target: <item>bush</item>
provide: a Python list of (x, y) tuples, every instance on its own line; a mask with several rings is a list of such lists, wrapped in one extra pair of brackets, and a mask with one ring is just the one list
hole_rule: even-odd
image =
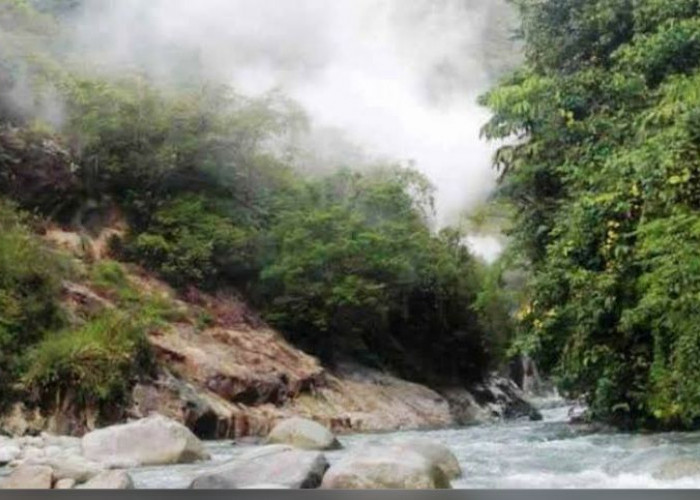
[(27, 354), (26, 359), (28, 368), (23, 378), (24, 387), (44, 398), (52, 398), (73, 394), (79, 404), (86, 406), (96, 404), (102, 406), (117, 404), (126, 400), (133, 383), (139, 376), (149, 373), (152, 366), (152, 357), (146, 337), (148, 322), (127, 313), (107, 311), (94, 318), (76, 330), (72, 329), (49, 335)]
[(15, 211), (13, 206), (0, 201), (0, 399), (4, 399), (5, 392), (16, 379), (20, 368), (18, 363), (19, 355), (29, 346), (39, 341), (47, 330), (60, 327), (64, 323), (58, 301), (60, 289), (60, 281), (69, 271), (66, 261), (47, 250), (25, 225), (26, 219)]
[(229, 219), (217, 214), (203, 198), (196, 196), (186, 196), (174, 200), (164, 205), (154, 216), (146, 231), (136, 236), (134, 240), (127, 243), (126, 252), (135, 260), (158, 273), (175, 286), (183, 286), (194, 283), (205, 286), (213, 286), (224, 278), (233, 283), (239, 283), (256, 274), (256, 257), (252, 235), (246, 230), (236, 227)]

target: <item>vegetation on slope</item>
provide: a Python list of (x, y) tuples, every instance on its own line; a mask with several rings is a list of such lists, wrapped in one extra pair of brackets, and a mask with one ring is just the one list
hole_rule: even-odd
[[(192, 286), (212, 290), (236, 288), (291, 340), (331, 364), (346, 357), (395, 371), (412, 379), (439, 384), (464, 384), (477, 379), (499, 362), (504, 343), (503, 322), (494, 321), (494, 311), (506, 310), (490, 276), (484, 293), (486, 271), (463, 245), (464, 234), (450, 228), (438, 234), (431, 228), (433, 187), (417, 172), (397, 165), (380, 165), (361, 174), (349, 168), (324, 177), (301, 176), (293, 167), (295, 134), (305, 129), (308, 119), (296, 105), (277, 93), (253, 100), (210, 82), (196, 86), (156, 85), (138, 74), (102, 75), (73, 64), (71, 54), (63, 53), (61, 16), (77, 7), (74, 1), (51, 4), (21, 0), (0, 0), (0, 195), (35, 213), (87, 235), (99, 232), (115, 210), (125, 214), (130, 231), (110, 243), (113, 257), (145, 267), (183, 291)], [(28, 256), (39, 263), (33, 276), (12, 278), (11, 270), (21, 257), (4, 242), (0, 247), (2, 293), (22, 296), (19, 304), (0, 302), (0, 331), (10, 347), (2, 351), (6, 384), (47, 396), (69, 393), (87, 405), (115, 402), (124, 397), (132, 381), (150, 370), (145, 335), (159, 321), (170, 321), (168, 307), (132, 289), (120, 273), (118, 263), (90, 263), (81, 280), (115, 300), (120, 309), (60, 320), (59, 272), (49, 268), (53, 260)], [(27, 247), (35, 253), (44, 251), (26, 228), (17, 226), (18, 237), (34, 242)], [(21, 295), (23, 279), (32, 280), (31, 295)], [(49, 309), (39, 315), (33, 310), (39, 302)], [(12, 237), (3, 226), (2, 241)]]
[(693, 0), (516, 0), (523, 17), (522, 33), (527, 51), (527, 63), (482, 99), (496, 115), (483, 131), (489, 138), (510, 139), (496, 159), (504, 177), (499, 194), (515, 206), (518, 215), (513, 226), (514, 251), (530, 265), (529, 303), (522, 309), (518, 350), (533, 354), (545, 370), (555, 373), (567, 395), (587, 397), (594, 416), (623, 426), (696, 427), (700, 422), (700, 311), (699, 196), (700, 178), (700, 2)]

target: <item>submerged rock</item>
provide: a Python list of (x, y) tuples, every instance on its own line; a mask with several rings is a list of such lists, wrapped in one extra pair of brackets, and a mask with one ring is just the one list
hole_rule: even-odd
[(16, 468), (0, 485), (0, 489), (11, 489), (38, 490), (51, 489), (53, 484), (53, 472), (51, 468), (47, 466), (23, 465)]
[(249, 452), (234, 460), (201, 475), (192, 482), (190, 489), (240, 489), (250, 488), (260, 485), (275, 485), (282, 488), (295, 489), (313, 489), (319, 487), (325, 472), (328, 468), (328, 463), (324, 455), (318, 452), (297, 450), (290, 446), (278, 445), (272, 445)]
[(210, 458), (200, 440), (185, 426), (159, 415), (155, 415), (135, 422), (101, 429), (88, 434), (82, 438), (82, 450), (85, 458), (110, 466), (122, 466), (165, 465), (183, 463), (190, 463)]
[(297, 448), (309, 450), (337, 450), (342, 448), (341, 444), (331, 432), (320, 424), (310, 420), (299, 418), (292, 418), (282, 422), (275, 427), (268, 437), (269, 444), (285, 444), (293, 446)]
[(127, 472), (118, 470), (106, 471), (98, 475), (83, 485), (78, 486), (78, 489), (107, 490), (127, 490), (134, 489), (134, 484), (131, 477)]
[(380, 490), (388, 489), (409, 490), (450, 489), (450, 483), (444, 472), (419, 453), (397, 446), (386, 448), (373, 445), (351, 454), (330, 468), (323, 479), (322, 489), (338, 489), (353, 490), (357, 489)]

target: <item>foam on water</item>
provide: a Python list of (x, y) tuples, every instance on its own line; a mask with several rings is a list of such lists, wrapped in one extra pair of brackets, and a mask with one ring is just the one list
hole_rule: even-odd
[[(358, 435), (341, 437), (345, 450), (327, 453), (329, 461), (334, 464), (348, 452), (362, 447), (371, 441), (389, 441), (419, 436), (443, 443), (452, 449), (462, 465), (464, 477), (452, 483), (454, 488), (463, 489), (700, 489), (700, 433), (674, 433), (647, 435), (614, 433), (594, 433), (582, 427), (570, 426), (565, 419), (568, 407), (544, 409), (545, 420), (541, 422), (522, 421), (500, 424), (424, 432), (415, 431), (376, 435)], [(211, 462), (188, 465), (144, 468), (130, 471), (138, 488), (184, 489), (200, 473), (236, 457), (251, 447), (233, 446), (231, 440), (206, 444), (213, 458)], [(679, 477), (664, 476), (664, 466), (681, 459), (697, 476)]]
[[(595, 434), (581, 427), (570, 426), (565, 419), (568, 407), (545, 409), (545, 421), (538, 422), (523, 421), (458, 429), (423, 432), (413, 431), (379, 435), (360, 435), (340, 437), (346, 450), (327, 453), (330, 463), (338, 461), (346, 452), (362, 447), (370, 441), (386, 441), (421, 436), (443, 443), (454, 451), (464, 469), (464, 477), (454, 482), (452, 487), (460, 489), (659, 489), (700, 489), (700, 433), (675, 433), (652, 435), (601, 433)], [(209, 468), (212, 464), (145, 469), (134, 472), (135, 482), (142, 488), (184, 488), (199, 471)], [(660, 472), (665, 463), (680, 459), (698, 462), (698, 476), (664, 479)], [(243, 449), (224, 442), (208, 444), (217, 464), (237, 456)]]

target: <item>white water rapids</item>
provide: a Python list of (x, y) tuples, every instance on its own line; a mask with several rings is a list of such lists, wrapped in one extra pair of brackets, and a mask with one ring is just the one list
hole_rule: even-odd
[[(331, 464), (350, 450), (361, 446), (369, 441), (388, 440), (419, 436), (441, 442), (451, 448), (458, 458), (464, 471), (463, 478), (453, 482), (453, 488), (460, 489), (646, 489), (652, 488), (689, 489), (700, 488), (700, 433), (674, 433), (649, 435), (629, 434), (586, 433), (567, 423), (568, 407), (559, 406), (541, 410), (546, 418), (541, 422), (518, 422), (425, 432), (406, 432), (381, 435), (360, 435), (340, 437), (345, 450), (326, 454)], [(187, 488), (192, 478), (200, 472), (212, 468), (214, 463), (143, 469), (131, 471), (138, 488)], [(658, 473), (665, 462), (687, 458), (698, 463), (698, 476), (678, 479), (663, 479)], [(230, 460), (249, 448), (233, 446), (230, 442), (211, 442), (208, 446), (216, 464)]]

